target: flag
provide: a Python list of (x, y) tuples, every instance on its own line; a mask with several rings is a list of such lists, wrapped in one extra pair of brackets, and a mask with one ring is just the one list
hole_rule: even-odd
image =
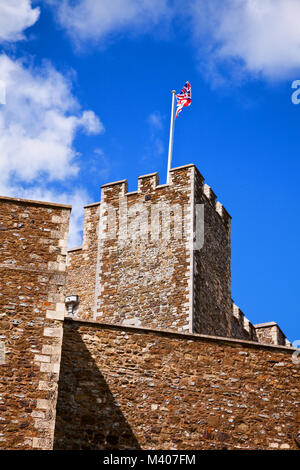
[(177, 102), (177, 106), (176, 117), (177, 118), (179, 114), (182, 110), (183, 108), (191, 105), (191, 86), (189, 82), (186, 82), (180, 93), (176, 95)]

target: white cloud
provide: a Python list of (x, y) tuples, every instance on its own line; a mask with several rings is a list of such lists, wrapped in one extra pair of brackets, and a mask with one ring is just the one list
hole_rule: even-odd
[(160, 24), (169, 24), (174, 19), (182, 21), (182, 25), (187, 28), (195, 43), (203, 69), (211, 77), (220, 79), (223, 64), (227, 64), (231, 74), (251, 74), (275, 79), (292, 78), (300, 68), (300, 30), (299, 26), (300, 10), (300, 0), (186, 0), (184, 7), (180, 0), (71, 0), (43, 0), (53, 6), (58, 21), (73, 39), (77, 46), (86, 41), (97, 41), (101, 44), (114, 35), (124, 32), (131, 33), (146, 33)]
[(150, 138), (152, 151), (154, 157), (160, 156), (165, 152), (164, 143), (161, 134), (165, 125), (163, 124), (164, 118), (160, 112), (156, 111), (150, 114), (148, 118), (148, 122), (150, 127)]
[[(96, 173), (97, 173), (98, 177), (104, 178), (108, 178), (111, 172), (112, 167), (111, 163), (109, 159), (105, 154), (102, 149), (98, 148), (97, 147), (94, 151), (95, 156), (96, 156), (93, 161), (94, 165), (95, 165), (93, 169)], [(114, 160), (114, 166), (116, 162)]]
[(0, 58), (0, 75), (6, 85), (6, 105), (1, 106), (0, 119), (0, 179), (12, 177), (28, 182), (32, 181), (42, 173), (46, 173), (49, 180), (57, 179), (62, 180), (69, 176), (75, 176), (79, 168), (75, 162), (76, 152), (72, 145), (75, 135), (79, 128), (89, 134), (98, 133), (103, 130), (103, 125), (92, 111), (81, 112), (79, 104), (70, 91), (71, 84), (58, 72), (48, 64), (41, 69), (26, 68), (21, 61), (14, 61), (3, 54)]
[(149, 139), (148, 137), (149, 144), (145, 148), (144, 154), (141, 159), (142, 162), (148, 160), (152, 160), (164, 154), (165, 150), (164, 143), (162, 136), (162, 133), (164, 129), (164, 117), (159, 111), (155, 111), (148, 115), (146, 120), (148, 124), (149, 130)]
[(131, 31), (141, 28), (144, 33), (146, 28), (156, 25), (163, 19), (168, 19), (171, 12), (167, 5), (169, 0), (103, 0), (99, 1), (91, 0), (79, 0), (75, 3), (71, 0), (44, 0), (54, 7), (59, 22), (70, 34), (77, 44), (79, 40), (102, 40), (109, 35), (121, 31)]
[(0, 43), (5, 42), (14, 42), (24, 38), (23, 31), (34, 24), (39, 17), (40, 12), (39, 8), (32, 8), (30, 0), (0, 0)]
[(0, 57), (0, 75), (6, 85), (6, 104), (0, 107), (0, 190), (2, 195), (30, 197), (44, 200), (51, 198), (52, 202), (62, 202), (75, 201), (77, 207), (73, 213), (71, 226), (78, 233), (77, 223), (79, 219), (79, 200), (86, 202), (87, 198), (82, 192), (62, 190), (63, 194), (48, 189), (50, 184), (58, 183), (62, 186), (77, 175), (79, 168), (76, 162), (79, 156), (74, 148), (73, 141), (79, 129), (87, 134), (96, 134), (104, 130), (102, 123), (92, 110), (82, 111), (79, 104), (71, 91), (71, 83), (50, 65), (46, 64), (39, 69), (25, 65), (22, 60), (15, 61), (3, 54)]
[(293, 77), (296, 72), (300, 70), (300, 30), (299, 26), (300, 10), (300, 0), (209, 0), (192, 0), (190, 13), (193, 20), (193, 30), (197, 40), (197, 44), (200, 49), (200, 57), (204, 61), (207, 72), (211, 75), (218, 74), (218, 66), (224, 63), (229, 63), (234, 71), (242, 71), (274, 79), (288, 78)]
[(157, 130), (162, 130), (163, 126), (163, 118), (159, 112), (153, 112), (149, 115), (148, 120), (148, 122), (151, 128)]

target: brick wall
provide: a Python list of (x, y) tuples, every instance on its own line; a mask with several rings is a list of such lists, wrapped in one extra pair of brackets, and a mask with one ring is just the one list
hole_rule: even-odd
[(57, 385), (60, 362), (64, 312), (65, 264), (70, 207), (9, 198), (0, 198), (0, 340), (5, 351), (0, 367), (1, 371), (0, 392), (0, 449), (28, 449), (35, 448), (52, 449), (53, 438), (57, 392)]
[(254, 343), (196, 335), (162, 332), (130, 327), (121, 327), (78, 321), (65, 321), (59, 388), (54, 448), (59, 449), (207, 449), (296, 449), (294, 437), (299, 431), (299, 368), (291, 361), (292, 349), (281, 347), (264, 346)]

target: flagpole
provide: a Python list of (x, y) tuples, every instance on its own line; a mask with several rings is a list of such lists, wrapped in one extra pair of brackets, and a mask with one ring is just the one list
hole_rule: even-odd
[(167, 179), (167, 184), (169, 184), (169, 177), (171, 166), (172, 156), (173, 146), (174, 126), (174, 109), (175, 97), (176, 91), (174, 90), (172, 90), (172, 102), (171, 113), (170, 132), (169, 140), (168, 159)]

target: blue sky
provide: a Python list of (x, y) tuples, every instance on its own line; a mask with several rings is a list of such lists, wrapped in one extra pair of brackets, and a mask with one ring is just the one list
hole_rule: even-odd
[(0, 80), (6, 89), (6, 104), (0, 105), (0, 193), (16, 197), (26, 197), (71, 203), (73, 208), (70, 245), (81, 244), (82, 205), (99, 200), (101, 183), (128, 178), (130, 191), (136, 189), (138, 175), (158, 171), (161, 183), (165, 183), (171, 97), (171, 89), (180, 90), (187, 79), (192, 84), (192, 106), (184, 110), (176, 121), (173, 166), (195, 163), (232, 217), (232, 297), (253, 323), (277, 321), (291, 341), (300, 339), (298, 288), (299, 255), (298, 251), (300, 227), (298, 195), (299, 169), (300, 107), (291, 103), (292, 82), (300, 77), (300, 34), (297, 20), (300, 14), (300, 4), (295, 0), (210, 0), (166, 1), (160, 0), (114, 0), (40, 1), (12, 0), (8, 9), (6, 0), (0, 0)]

